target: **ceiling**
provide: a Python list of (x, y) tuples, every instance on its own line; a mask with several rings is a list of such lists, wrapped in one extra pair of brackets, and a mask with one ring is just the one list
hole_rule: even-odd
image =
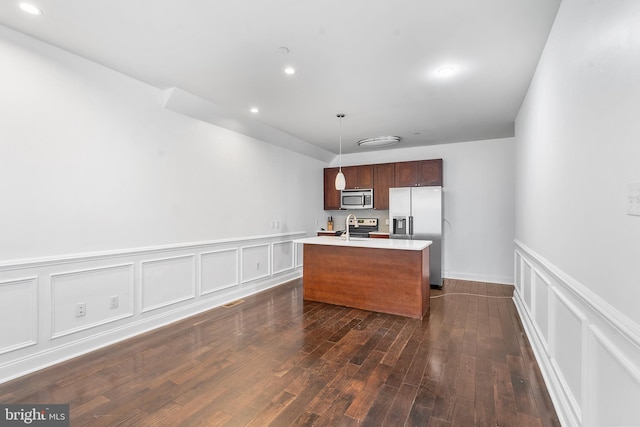
[[(507, 137), (514, 135), (514, 120), (526, 92), (561, 0), (268, 0), (92, 0), (32, 0), (44, 13), (39, 16), (28, 16), (17, 7), (18, 0), (6, 0), (0, 3), (0, 23), (6, 26), (72, 52), (164, 90), (173, 88), (197, 97), (240, 120), (285, 134), (336, 154), (341, 134), (344, 154), (375, 148), (359, 148), (355, 142), (363, 138), (392, 135), (402, 137), (395, 148)], [(442, 67), (455, 68), (447, 78), (437, 74)], [(293, 76), (283, 72), (287, 65), (296, 68)], [(336, 113), (345, 114), (341, 127)], [(259, 107), (259, 113), (250, 113), (250, 107)]]

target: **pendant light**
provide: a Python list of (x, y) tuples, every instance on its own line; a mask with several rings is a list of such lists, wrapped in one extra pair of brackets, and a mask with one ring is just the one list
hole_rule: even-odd
[(335, 179), (335, 190), (344, 190), (346, 187), (346, 182), (345, 177), (341, 169), (341, 148), (342, 144), (341, 135), (341, 129), (342, 119), (346, 115), (342, 114), (336, 114), (340, 121), (340, 130), (339, 139), (340, 143), (339, 162), (339, 171)]

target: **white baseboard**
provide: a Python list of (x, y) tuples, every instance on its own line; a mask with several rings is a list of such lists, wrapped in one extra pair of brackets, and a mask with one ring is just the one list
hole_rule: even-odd
[(481, 282), (501, 284), (509, 285), (513, 285), (514, 283), (513, 277), (509, 276), (500, 276), (481, 274), (472, 273), (458, 272), (453, 271), (445, 273), (445, 278)]

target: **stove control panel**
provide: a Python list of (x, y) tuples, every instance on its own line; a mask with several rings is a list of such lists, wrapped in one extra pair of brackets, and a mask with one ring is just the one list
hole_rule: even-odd
[(355, 226), (357, 221), (358, 228), (359, 227), (375, 227), (377, 230), (378, 224), (378, 219), (376, 218), (359, 218), (355, 219), (350, 217), (349, 221), (349, 225), (351, 226)]

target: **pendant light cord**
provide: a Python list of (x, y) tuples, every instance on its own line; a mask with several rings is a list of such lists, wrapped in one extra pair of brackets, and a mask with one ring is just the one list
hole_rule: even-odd
[(341, 174), (341, 159), (342, 161), (341, 154), (342, 139), (341, 137), (342, 123), (342, 119), (344, 116), (344, 114), (337, 114), (337, 116), (339, 119), (339, 129), (340, 127), (339, 134), (339, 171)]

